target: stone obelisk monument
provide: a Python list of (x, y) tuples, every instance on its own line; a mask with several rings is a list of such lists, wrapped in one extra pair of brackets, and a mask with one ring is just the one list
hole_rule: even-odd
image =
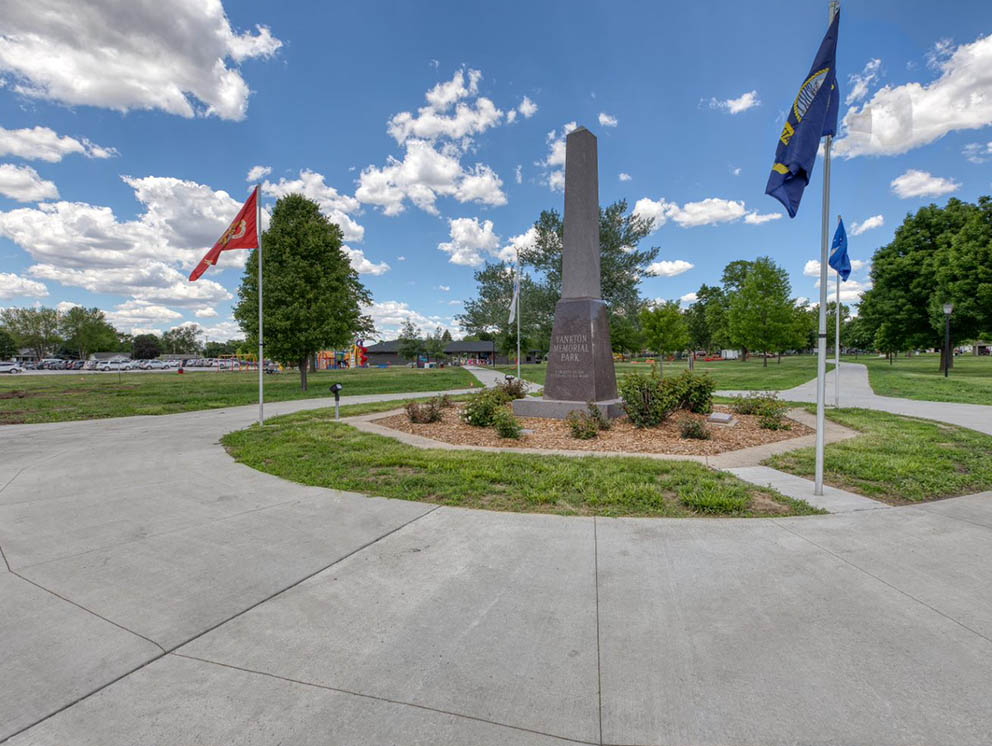
[(566, 142), (564, 230), (562, 265), (562, 297), (556, 306), (543, 399), (527, 398), (513, 401), (514, 413), (520, 416), (563, 418), (576, 409), (586, 410), (587, 402), (593, 401), (609, 418), (619, 416), (623, 409), (618, 398), (606, 306), (601, 296), (597, 138), (583, 126), (568, 134)]

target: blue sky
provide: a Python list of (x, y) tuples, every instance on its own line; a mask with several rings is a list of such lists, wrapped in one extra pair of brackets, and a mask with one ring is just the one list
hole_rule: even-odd
[[(423, 327), (448, 326), (474, 291), (473, 272), (480, 262), (512, 254), (542, 209), (562, 207), (560, 140), (571, 123), (588, 126), (599, 138), (601, 203), (622, 199), (657, 222), (647, 243), (661, 247), (658, 275), (643, 280), (644, 296), (688, 301), (701, 283), (716, 283), (726, 262), (768, 254), (789, 271), (795, 296), (815, 297), (821, 190), (821, 163), (794, 221), (763, 190), (782, 123), (827, 25), (826, 2), (620, 3), (364, 3), (158, 2), (113, 12), (110, 1), (20, 3), (0, 23), (0, 306), (71, 303), (99, 306), (123, 330), (160, 330), (195, 321), (214, 339), (241, 336), (230, 315), (245, 252), (234, 252), (192, 286), (184, 279), (245, 199), (254, 167), (268, 206), (282, 193), (302, 190), (344, 227), (351, 258), (375, 298), (372, 314), (387, 338), (408, 317)], [(868, 260), (911, 210), (955, 196), (971, 201), (992, 191), (992, 3), (872, 2), (844, 3), (838, 57), (844, 127), (833, 166), (833, 213), (844, 215), (856, 268), (843, 293), (853, 303), (868, 283)]]

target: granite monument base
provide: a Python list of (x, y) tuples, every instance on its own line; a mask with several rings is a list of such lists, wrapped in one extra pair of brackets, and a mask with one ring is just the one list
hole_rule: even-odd
[(599, 298), (563, 298), (556, 305), (543, 398), (516, 400), (513, 405), (515, 414), (526, 416), (565, 418), (573, 409), (585, 409), (587, 402), (595, 402), (607, 417), (618, 417), (623, 410), (617, 395), (616, 380), (610, 338), (609, 323), (605, 303)]
[[(587, 401), (570, 401), (531, 397), (526, 397), (522, 399), (514, 400), (512, 406), (514, 414), (519, 417), (535, 417), (551, 419), (565, 419), (573, 410), (587, 412)], [(624, 414), (622, 399), (613, 399), (611, 400), (593, 402), (603, 415), (609, 419), (615, 419)]]

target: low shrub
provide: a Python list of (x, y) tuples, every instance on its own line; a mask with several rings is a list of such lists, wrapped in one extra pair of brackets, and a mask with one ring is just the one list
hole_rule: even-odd
[(744, 397), (736, 397), (730, 408), (736, 413), (743, 415), (753, 415), (759, 417), (759, 426), (766, 429), (776, 430), (783, 429), (791, 429), (791, 425), (784, 421), (784, 415), (789, 406), (777, 398), (777, 394), (773, 393), (754, 392)]
[(661, 424), (678, 406), (677, 394), (672, 387), (664, 387), (656, 368), (652, 367), (650, 373), (630, 372), (622, 378), (618, 386), (619, 392), (624, 402), (624, 409), (632, 424), (637, 428), (654, 427)]
[(746, 488), (740, 485), (729, 485), (715, 482), (704, 482), (684, 490), (679, 495), (681, 503), (689, 508), (702, 513), (727, 514), (741, 513), (747, 510), (750, 504), (750, 496)]
[(611, 422), (594, 402), (587, 402), (587, 411), (589, 418), (593, 420), (600, 431), (605, 431), (611, 429)]
[(462, 420), (467, 424), (478, 427), (488, 427), (493, 425), (497, 411), (503, 410), (505, 405), (512, 399), (501, 388), (491, 388), (478, 393), (468, 400), (461, 413)]
[(439, 402), (439, 406), (443, 408), (450, 408), (454, 406), (453, 402), (449, 394), (443, 394), (434, 398)]
[(703, 440), (710, 439), (711, 435), (704, 422), (690, 417), (683, 417), (679, 422), (681, 437), (685, 439), (698, 439)]
[(672, 379), (666, 379), (674, 382), (679, 401), (679, 407), (700, 414), (709, 414), (712, 410), (712, 397), (717, 383), (706, 373), (699, 374), (685, 370), (678, 376)]
[(443, 416), (442, 408), (443, 404), (438, 396), (424, 403), (412, 402), (408, 402), (405, 408), (408, 418), (411, 423), (422, 424), (437, 422), (441, 421)]
[(495, 411), (492, 420), (492, 426), (501, 438), (516, 439), (520, 439), (522, 432), (522, 428), (519, 422), (513, 414), (504, 406), (502, 406)]
[(579, 410), (574, 410), (567, 415), (566, 421), (570, 428), (572, 437), (577, 439), (586, 440), (598, 437), (600, 429), (599, 425), (595, 419), (587, 412)]
[(502, 383), (498, 384), (495, 388), (502, 391), (511, 399), (521, 399), (527, 397), (527, 384), (523, 379), (517, 378), (508, 378)]

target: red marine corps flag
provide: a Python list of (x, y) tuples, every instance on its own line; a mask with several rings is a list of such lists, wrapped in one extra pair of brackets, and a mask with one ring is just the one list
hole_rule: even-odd
[(195, 281), (211, 266), (216, 265), (222, 251), (237, 249), (255, 249), (259, 247), (258, 230), (258, 212), (257, 205), (258, 187), (256, 186), (251, 195), (245, 203), (234, 220), (217, 242), (207, 253), (190, 275), (190, 281)]
[(211, 266), (216, 265), (222, 251), (238, 249), (258, 249), (258, 348), (259, 398), (259, 424), (264, 424), (264, 394), (263, 373), (265, 366), (263, 334), (262, 271), (263, 256), (260, 229), (261, 213), (258, 197), (259, 188), (257, 185), (252, 193), (223, 235), (207, 253), (190, 275), (190, 281), (195, 281)]

